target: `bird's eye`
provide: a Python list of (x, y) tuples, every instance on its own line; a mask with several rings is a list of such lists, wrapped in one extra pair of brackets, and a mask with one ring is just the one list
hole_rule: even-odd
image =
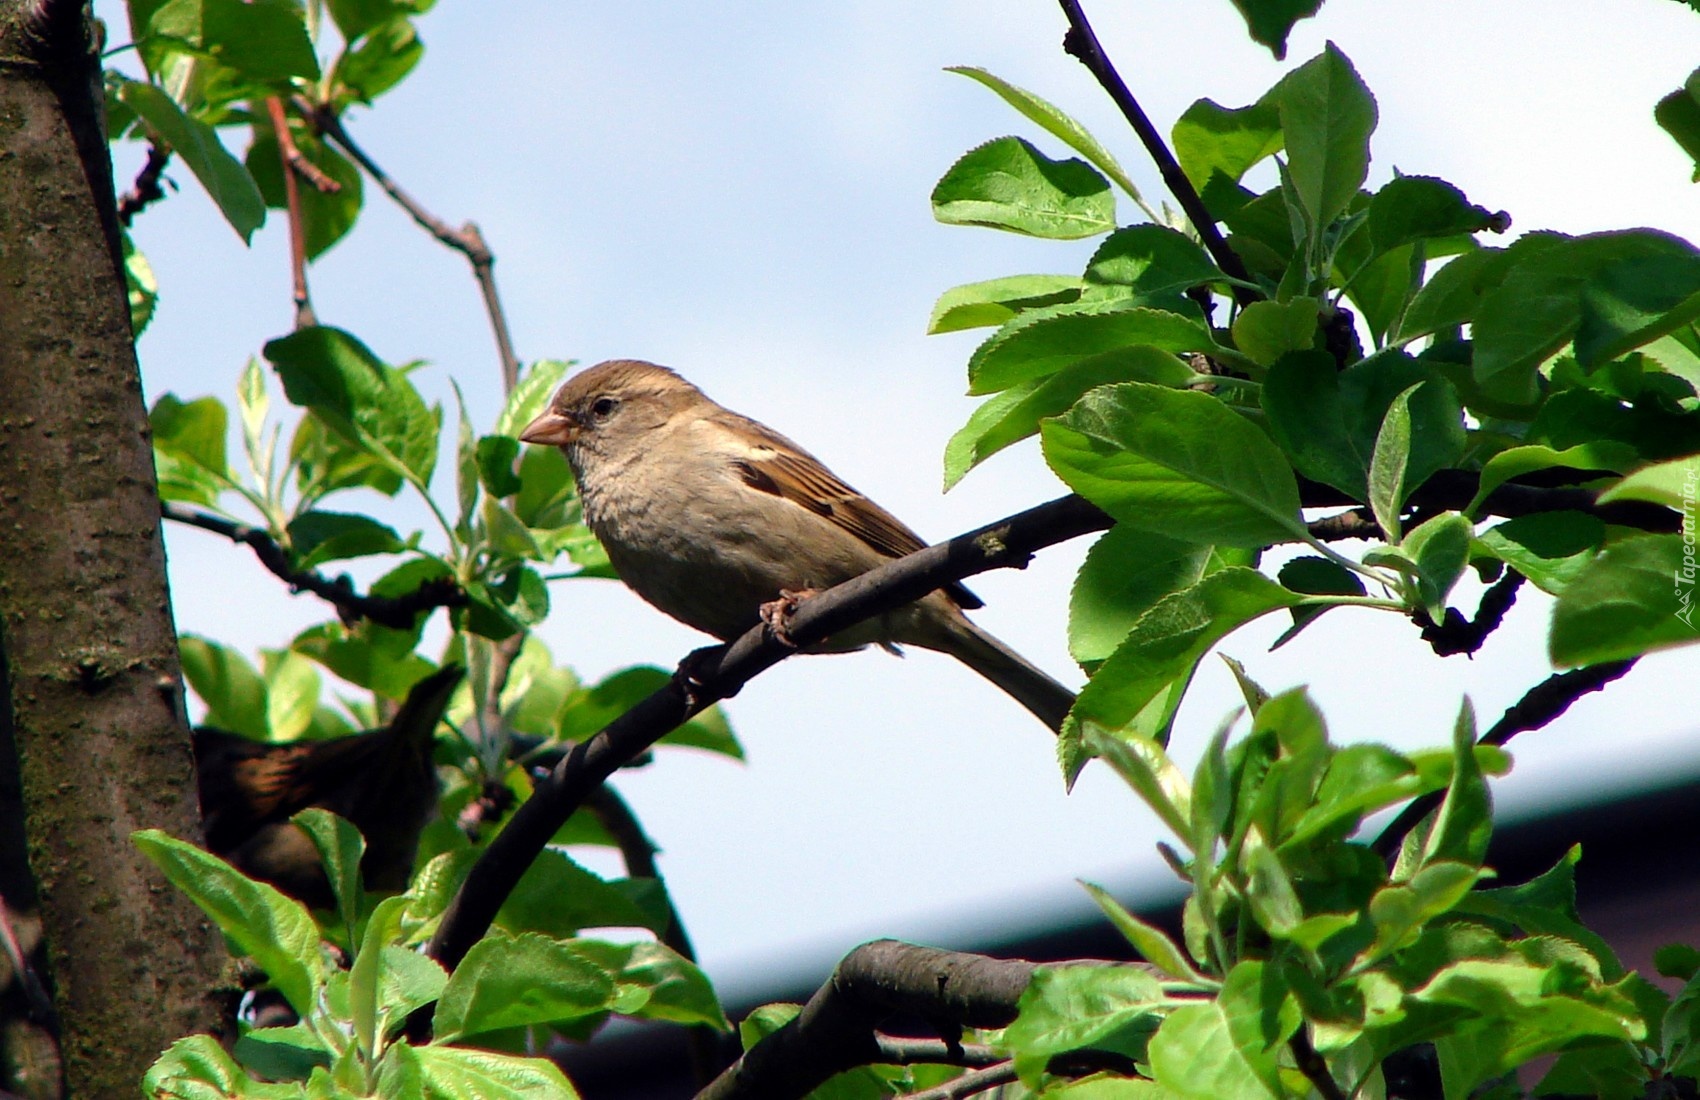
[(618, 405), (617, 399), (607, 396), (602, 396), (592, 403), (590, 410), (593, 416), (599, 420), (606, 419)]

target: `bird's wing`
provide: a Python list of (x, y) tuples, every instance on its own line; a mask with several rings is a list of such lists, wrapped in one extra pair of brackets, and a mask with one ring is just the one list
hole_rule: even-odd
[[(834, 523), (886, 557), (898, 558), (922, 549), (927, 545), (914, 531), (828, 470), (822, 463), (781, 435), (748, 418), (739, 418), (743, 426), (762, 441), (747, 455), (735, 460), (734, 467), (748, 486), (792, 502)], [(944, 589), (959, 606), (969, 609), (982, 607), (984, 603), (958, 582)]]

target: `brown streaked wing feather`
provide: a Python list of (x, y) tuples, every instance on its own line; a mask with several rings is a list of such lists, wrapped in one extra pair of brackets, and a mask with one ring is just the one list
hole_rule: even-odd
[[(742, 425), (773, 450), (754, 458), (738, 460), (735, 465), (744, 481), (752, 487), (790, 501), (829, 520), (883, 555), (896, 559), (926, 547), (918, 535), (877, 504), (832, 474), (827, 468), (788, 439), (748, 418), (736, 417)], [(942, 589), (960, 606), (969, 610), (983, 606), (983, 602), (958, 582)]]

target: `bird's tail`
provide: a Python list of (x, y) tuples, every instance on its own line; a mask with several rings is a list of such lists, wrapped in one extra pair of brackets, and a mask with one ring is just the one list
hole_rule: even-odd
[(963, 616), (958, 616), (958, 622), (964, 629), (952, 632), (949, 644), (936, 647), (951, 654), (1012, 697), (1054, 732), (1060, 732), (1064, 719), (1075, 703), (1075, 694), (992, 635), (983, 630)]

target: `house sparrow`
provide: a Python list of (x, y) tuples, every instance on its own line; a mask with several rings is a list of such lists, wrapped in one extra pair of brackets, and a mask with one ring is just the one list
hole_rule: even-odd
[(451, 695), (465, 672), (451, 663), (417, 682), (386, 727), (326, 740), (268, 743), (213, 729), (197, 728), (192, 735), (207, 848), (251, 877), (264, 881), (315, 908), (334, 908), (335, 901), (314, 843), (289, 818), (313, 805), (333, 811), (357, 826), (367, 844), (360, 866), (367, 890), (398, 893), (407, 886), (421, 832), (436, 811), (439, 783), (432, 756), (434, 734)]
[[(765, 426), (720, 406), (672, 370), (642, 361), (614, 360), (593, 366), (565, 382), (544, 411), (519, 434), (524, 442), (560, 446), (578, 481), (585, 520), (604, 546), (614, 570), (639, 596), (678, 620), (728, 642), (762, 621), (768, 603), (837, 584), (926, 545), (909, 528), (831, 473), (814, 456)], [(982, 603), (960, 584), (952, 584), (906, 607), (886, 613), (811, 647), (809, 651), (842, 652), (875, 643), (894, 651), (903, 642), (953, 655), (1009, 694), (1055, 731), (1075, 701), (1071, 692), (967, 619), (962, 610)]]

